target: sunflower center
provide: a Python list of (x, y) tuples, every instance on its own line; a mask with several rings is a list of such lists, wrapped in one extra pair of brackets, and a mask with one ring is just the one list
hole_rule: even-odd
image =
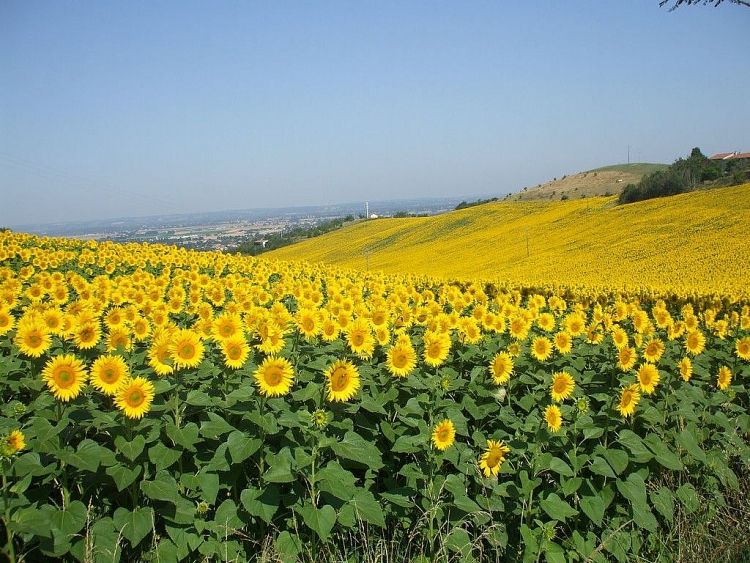
[(133, 389), (135, 390), (131, 390), (127, 396), (127, 402), (130, 407), (137, 408), (143, 403), (145, 399), (145, 395), (138, 389)]
[(240, 358), (241, 354), (241, 351), (238, 346), (234, 346), (229, 349), (228, 354), (230, 358), (235, 360)]
[(195, 354), (195, 347), (191, 344), (183, 344), (180, 349), (180, 357), (183, 359), (192, 359)]
[(33, 348), (40, 346), (42, 341), (40, 337), (36, 334), (30, 334), (28, 338), (28, 343), (30, 347), (35, 347)]
[(363, 344), (364, 340), (364, 335), (360, 333), (354, 333), (352, 337), (352, 341), (355, 346), (360, 346)]
[(102, 379), (108, 383), (112, 383), (118, 380), (118, 374), (116, 370), (110, 367), (103, 370), (102, 375)]
[(448, 428), (442, 428), (438, 433), (438, 440), (442, 442), (447, 442), (450, 438), (450, 432)]
[(490, 468), (497, 466), (500, 462), (502, 456), (500, 452), (495, 449), (491, 449), (488, 453), (485, 464)]
[(339, 368), (332, 374), (331, 379), (331, 386), (334, 391), (338, 392), (344, 390), (348, 385), (349, 378), (347, 373), (345, 369)]
[(265, 375), (265, 380), (268, 385), (272, 387), (278, 386), (282, 380), (282, 373), (280, 369), (277, 368), (267, 369)]
[(561, 394), (566, 390), (566, 382), (562, 379), (557, 379), (554, 384), (554, 389), (556, 393)]
[(632, 400), (632, 393), (628, 392), (625, 392), (622, 397), (621, 403), (622, 402), (622, 407), (626, 407), (631, 404)]
[(408, 361), (407, 357), (405, 353), (402, 352), (400, 353), (395, 354), (393, 364), (394, 362), (394, 366), (398, 368), (402, 368), (406, 366)]
[(67, 369), (60, 369), (55, 375), (55, 381), (58, 386), (66, 389), (70, 387), (75, 381), (75, 374)]
[(303, 326), (306, 331), (310, 331), (314, 330), (315, 326), (315, 324), (313, 320), (308, 318), (304, 320)]
[(435, 343), (431, 344), (428, 350), (428, 354), (430, 358), (436, 358), (440, 356), (441, 348), (440, 344), (438, 343)]

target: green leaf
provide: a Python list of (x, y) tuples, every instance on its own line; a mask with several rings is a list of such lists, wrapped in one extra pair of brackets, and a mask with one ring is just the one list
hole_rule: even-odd
[(696, 511), (700, 506), (700, 500), (695, 488), (692, 484), (686, 483), (678, 488), (675, 492), (675, 496), (679, 499), (685, 508), (686, 514), (690, 514)]
[(60, 531), (65, 537), (69, 538), (83, 529), (86, 523), (87, 515), (87, 511), (86, 507), (81, 501), (75, 500), (70, 503), (64, 510), (57, 510), (51, 513), (49, 523), (51, 527)]
[(333, 451), (342, 458), (366, 465), (375, 471), (379, 470), (383, 465), (380, 452), (375, 444), (371, 441), (367, 441), (358, 434), (352, 431), (347, 431), (343, 439), (339, 442), (332, 445)]
[(261, 490), (253, 488), (248, 488), (243, 490), (240, 497), (241, 502), (244, 507), (251, 515), (259, 517), (269, 524), (280, 506), (280, 494), (278, 488), (274, 485), (269, 485), (265, 490)]
[(656, 434), (650, 433), (645, 437), (644, 442), (651, 451), (655, 454), (657, 462), (668, 469), (676, 471), (680, 471), (683, 467), (677, 455), (669, 449), (669, 447)]
[(559, 521), (563, 521), (567, 518), (577, 515), (578, 511), (576, 510), (563, 500), (555, 493), (552, 493), (539, 502), (542, 508), (550, 517)]
[(564, 548), (555, 542), (549, 541), (545, 547), (545, 558), (547, 563), (567, 563), (566, 554)]
[(389, 491), (380, 493), (381, 497), (398, 506), (409, 508), (413, 507), (414, 503), (411, 499), (416, 497), (418, 493), (415, 489), (407, 487), (402, 487), (389, 490)]
[(646, 484), (642, 476), (636, 473), (631, 473), (625, 481), (619, 480), (616, 483), (618, 489), (622, 495), (630, 501), (634, 520), (637, 525), (652, 532), (656, 530), (657, 526), (657, 522), (651, 511), (647, 501), (646, 489)]
[(153, 500), (158, 500), (165, 501), (177, 504), (181, 499), (178, 489), (177, 481), (168, 473), (163, 471), (157, 474), (156, 479), (151, 481), (141, 481), (140, 486), (143, 493), (149, 498)]
[(298, 556), (302, 551), (302, 543), (297, 535), (293, 535), (288, 531), (285, 530), (280, 533), (276, 539), (275, 544), (275, 549), (282, 563), (296, 563), (298, 560)]
[(666, 487), (663, 486), (655, 492), (650, 493), (650, 499), (653, 506), (669, 523), (673, 522), (674, 516), (674, 494)]
[(242, 528), (244, 524), (237, 514), (237, 506), (233, 499), (226, 499), (217, 509), (215, 513), (213, 522), (216, 526), (214, 528), (214, 532), (219, 534), (219, 538), (224, 538), (228, 535), (233, 535), (233, 530)]
[(639, 464), (646, 463), (655, 457), (644, 444), (640, 437), (629, 429), (622, 429), (617, 440), (631, 452), (631, 456), (634, 461)]
[(617, 448), (608, 448), (603, 453), (604, 457), (616, 474), (619, 475), (623, 473), (627, 467), (629, 458), (627, 453)]
[(325, 505), (317, 509), (311, 505), (307, 504), (297, 510), (301, 514), (306, 525), (318, 535), (322, 541), (326, 542), (336, 522), (336, 511), (329, 505)]
[(106, 469), (106, 473), (112, 478), (118, 491), (122, 491), (132, 484), (138, 477), (141, 474), (142, 466), (137, 466), (133, 469), (121, 464), (116, 464)]
[(609, 465), (603, 458), (598, 456), (594, 456), (590, 465), (589, 468), (592, 473), (610, 478), (616, 478), (616, 476), (612, 469)]
[(464, 558), (468, 558), (470, 556), (472, 548), (472, 543), (471, 538), (467, 532), (462, 528), (457, 527), (450, 532), (446, 540), (446, 547), (451, 551), (462, 554)]
[(392, 451), (396, 453), (413, 453), (424, 450), (426, 441), (425, 437), (420, 435), (401, 435), (396, 440), (391, 448)]
[(291, 454), (288, 448), (283, 448), (279, 454), (268, 453), (265, 458), (269, 467), (263, 475), (263, 481), (270, 483), (287, 483), (297, 480), (291, 470), (292, 459)]
[(172, 449), (160, 442), (149, 448), (148, 455), (150, 461), (154, 464), (157, 471), (169, 468), (171, 466), (180, 458), (183, 452), (179, 449)]
[(50, 516), (49, 511), (40, 510), (34, 507), (22, 507), (17, 509), (12, 513), (10, 529), (19, 534), (30, 534), (40, 537), (51, 538), (52, 534), (50, 528)]
[(124, 508), (119, 508), (115, 511), (113, 519), (115, 526), (130, 543), (133, 549), (151, 532), (154, 526), (154, 510), (150, 507), (142, 507), (134, 509), (132, 512)]
[(186, 528), (168, 525), (164, 527), (177, 549), (177, 554), (178, 560), (185, 559), (190, 553), (194, 553), (203, 542), (203, 538), (197, 534), (191, 532), (193, 525)]
[(230, 433), (227, 439), (227, 444), (231, 458), (233, 463), (238, 464), (243, 462), (257, 451), (262, 445), (262, 440), (258, 438), (251, 439), (243, 432), (236, 430)]
[(136, 435), (133, 439), (129, 441), (123, 436), (120, 435), (115, 438), (114, 442), (115, 446), (125, 457), (131, 461), (134, 461), (141, 453), (145, 447), (146, 441), (142, 435)]
[(215, 504), (217, 495), (218, 495), (220, 484), (219, 476), (216, 473), (202, 472), (197, 475), (196, 478), (200, 486), (202, 493), (202, 497), (204, 501), (210, 504)]
[(348, 501), (353, 498), (357, 491), (356, 483), (356, 479), (352, 473), (342, 467), (337, 461), (334, 460), (327, 463), (325, 467), (316, 475), (316, 480), (319, 490), (326, 492), (341, 500)]
[(369, 523), (385, 529), (385, 520), (382, 508), (378, 502), (370, 491), (360, 489), (349, 502), (353, 507), (358, 517)]
[(574, 475), (573, 471), (565, 461), (557, 457), (547, 456), (540, 456), (540, 470), (550, 470), (561, 475), (570, 477)]
[(215, 439), (223, 435), (236, 430), (232, 425), (227, 422), (224, 418), (213, 412), (208, 412), (207, 414), (210, 420), (202, 422), (200, 429), (200, 434), (209, 439)]
[(683, 447), (692, 458), (705, 464), (707, 461), (706, 455), (702, 448), (701, 448), (696, 436), (698, 431), (694, 424), (689, 424), (686, 428), (677, 435), (677, 441), (679, 445)]
[(191, 422), (182, 427), (178, 427), (172, 423), (168, 423), (166, 426), (166, 434), (175, 444), (181, 446), (186, 450), (190, 452), (196, 452), (197, 450), (196, 445), (200, 442), (199, 437), (199, 430), (197, 424)]
[(453, 504), (460, 510), (469, 514), (480, 512), (482, 510), (480, 506), (473, 500), (466, 496), (455, 496)]
[(607, 505), (604, 500), (600, 496), (596, 495), (597, 496), (583, 496), (580, 498), (579, 505), (581, 509), (584, 513), (592, 522), (598, 526), (601, 526)]

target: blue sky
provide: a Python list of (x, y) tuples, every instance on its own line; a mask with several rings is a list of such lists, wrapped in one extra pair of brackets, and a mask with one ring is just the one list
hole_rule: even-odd
[(719, 6), (683, 6), (671, 13), (656, 0), (418, 1), (100, 1), (4, 1), (0, 3), (0, 226), (147, 215), (442, 196), (501, 195), (569, 174), (617, 163), (632, 161), (671, 163), (698, 145), (705, 154), (750, 148), (750, 9), (725, 2)]

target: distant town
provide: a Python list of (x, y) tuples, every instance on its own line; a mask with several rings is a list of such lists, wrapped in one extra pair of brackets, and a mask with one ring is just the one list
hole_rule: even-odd
[(270, 238), (292, 232), (299, 233), (308, 230), (312, 231), (319, 225), (337, 223), (344, 219), (349, 220), (375, 219), (412, 216), (429, 216), (444, 213), (466, 204), (467, 198), (448, 198), (378, 201), (324, 206), (254, 209), (237, 211), (215, 212), (76, 222), (17, 226), (11, 230), (44, 236), (51, 236), (103, 241), (107, 240), (119, 243), (144, 242), (178, 246), (190, 249), (231, 252), (256, 246), (262, 251)]

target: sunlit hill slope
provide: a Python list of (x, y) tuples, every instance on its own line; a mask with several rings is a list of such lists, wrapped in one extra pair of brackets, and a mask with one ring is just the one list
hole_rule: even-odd
[(324, 236), (311, 239), (273, 252), (268, 256), (279, 259), (329, 263), (351, 268), (377, 270), (389, 273), (409, 273), (454, 278), (478, 278), (516, 283), (662, 290), (693, 293), (749, 294), (750, 290), (750, 183), (739, 186), (700, 191), (627, 205), (616, 205), (616, 196), (551, 202), (498, 202), (424, 218), (387, 218), (364, 221)]

